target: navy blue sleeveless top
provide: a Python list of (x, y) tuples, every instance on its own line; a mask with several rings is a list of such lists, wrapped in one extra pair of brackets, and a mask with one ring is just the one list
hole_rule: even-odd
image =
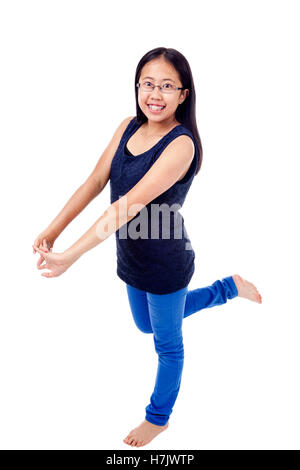
[[(150, 202), (128, 222), (122, 226), (115, 232), (117, 253), (117, 275), (126, 283), (138, 289), (156, 294), (168, 294), (187, 286), (193, 275), (195, 268), (194, 262), (195, 254), (190, 242), (184, 223), (184, 219), (179, 212), (183, 204), (194, 177), (198, 162), (198, 150), (192, 132), (180, 124), (175, 127), (159, 140), (152, 148), (137, 156), (132, 155), (127, 148), (126, 144), (129, 139), (141, 126), (135, 116), (130, 122), (124, 132), (111, 164), (110, 181), (111, 204), (124, 195), (139, 182), (159, 157), (168, 144), (179, 135), (186, 134), (194, 140), (195, 154), (192, 162), (185, 176), (166, 191)], [(151, 231), (151, 206), (167, 204), (169, 208), (168, 234), (162, 230), (163, 221), (161, 211), (156, 216), (156, 221), (159, 221), (155, 237)], [(139, 220), (148, 221), (148, 234), (138, 237), (129, 235), (134, 232), (139, 233)]]

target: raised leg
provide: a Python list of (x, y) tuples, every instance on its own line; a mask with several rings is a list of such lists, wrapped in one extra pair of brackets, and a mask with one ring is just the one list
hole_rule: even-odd
[(227, 299), (231, 299), (239, 295), (234, 281), (231, 275), (222, 279), (222, 281), (218, 280), (214, 282), (211, 286), (189, 290), (187, 294), (186, 302), (185, 307), (184, 318), (203, 309), (208, 308), (226, 303)]
[[(220, 280), (215, 281), (212, 285), (187, 291), (184, 313), (184, 318), (203, 309), (226, 303), (227, 299), (231, 299), (237, 296), (238, 292), (232, 276), (228, 276)], [(145, 333), (153, 333), (153, 330), (150, 318), (148, 301), (146, 292), (135, 288), (127, 284), (126, 283), (127, 292), (130, 305), (134, 321), (139, 330)]]

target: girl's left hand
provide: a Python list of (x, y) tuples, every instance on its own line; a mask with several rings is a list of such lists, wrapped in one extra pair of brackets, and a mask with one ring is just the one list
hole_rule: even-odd
[(48, 252), (44, 251), (36, 246), (35, 245), (35, 249), (41, 256), (45, 260), (45, 264), (41, 264), (37, 269), (48, 269), (52, 272), (46, 272), (42, 273), (42, 276), (50, 278), (51, 277), (56, 277), (60, 275), (66, 271), (73, 263), (69, 256), (64, 253), (56, 253)]

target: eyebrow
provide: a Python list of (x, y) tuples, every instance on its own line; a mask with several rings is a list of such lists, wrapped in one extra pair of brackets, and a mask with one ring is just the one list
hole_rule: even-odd
[[(169, 80), (175, 83), (175, 81), (170, 78), (165, 78), (161, 80)], [(152, 77), (147, 76), (147, 77), (142, 78), (145, 79), (150, 79), (154, 80), (154, 78)]]

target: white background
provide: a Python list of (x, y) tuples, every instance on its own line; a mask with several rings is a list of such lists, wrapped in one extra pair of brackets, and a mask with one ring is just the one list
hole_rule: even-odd
[[(197, 122), (204, 152), (202, 169), (195, 179), (181, 211), (196, 255), (196, 269), (189, 288), (203, 287), (236, 272), (257, 286), (263, 298), (262, 305), (240, 298), (229, 300), (226, 304), (198, 312), (183, 321), (185, 360), (181, 388), (167, 430), (142, 449), (299, 449), (300, 392), (299, 371), (299, 189), (299, 19), (296, 1), (155, 1), (10, 1), (0, 3), (1, 83), (1, 188), (2, 222), (0, 360), (0, 446), (4, 449), (132, 449), (121, 440), (143, 421), (154, 385), (157, 363), (152, 336), (141, 333), (134, 325), (124, 284), (116, 275), (115, 234), (81, 257), (65, 274), (48, 280), (35, 266), (40, 256), (32, 252), (32, 243), (89, 175), (123, 118), (135, 115), (134, 76), (139, 59), (148, 51), (159, 46), (178, 49), (190, 63), (196, 88)], [(54, 245), (54, 252), (62, 252), (80, 238), (109, 206), (109, 182), (103, 192), (65, 229)]]

